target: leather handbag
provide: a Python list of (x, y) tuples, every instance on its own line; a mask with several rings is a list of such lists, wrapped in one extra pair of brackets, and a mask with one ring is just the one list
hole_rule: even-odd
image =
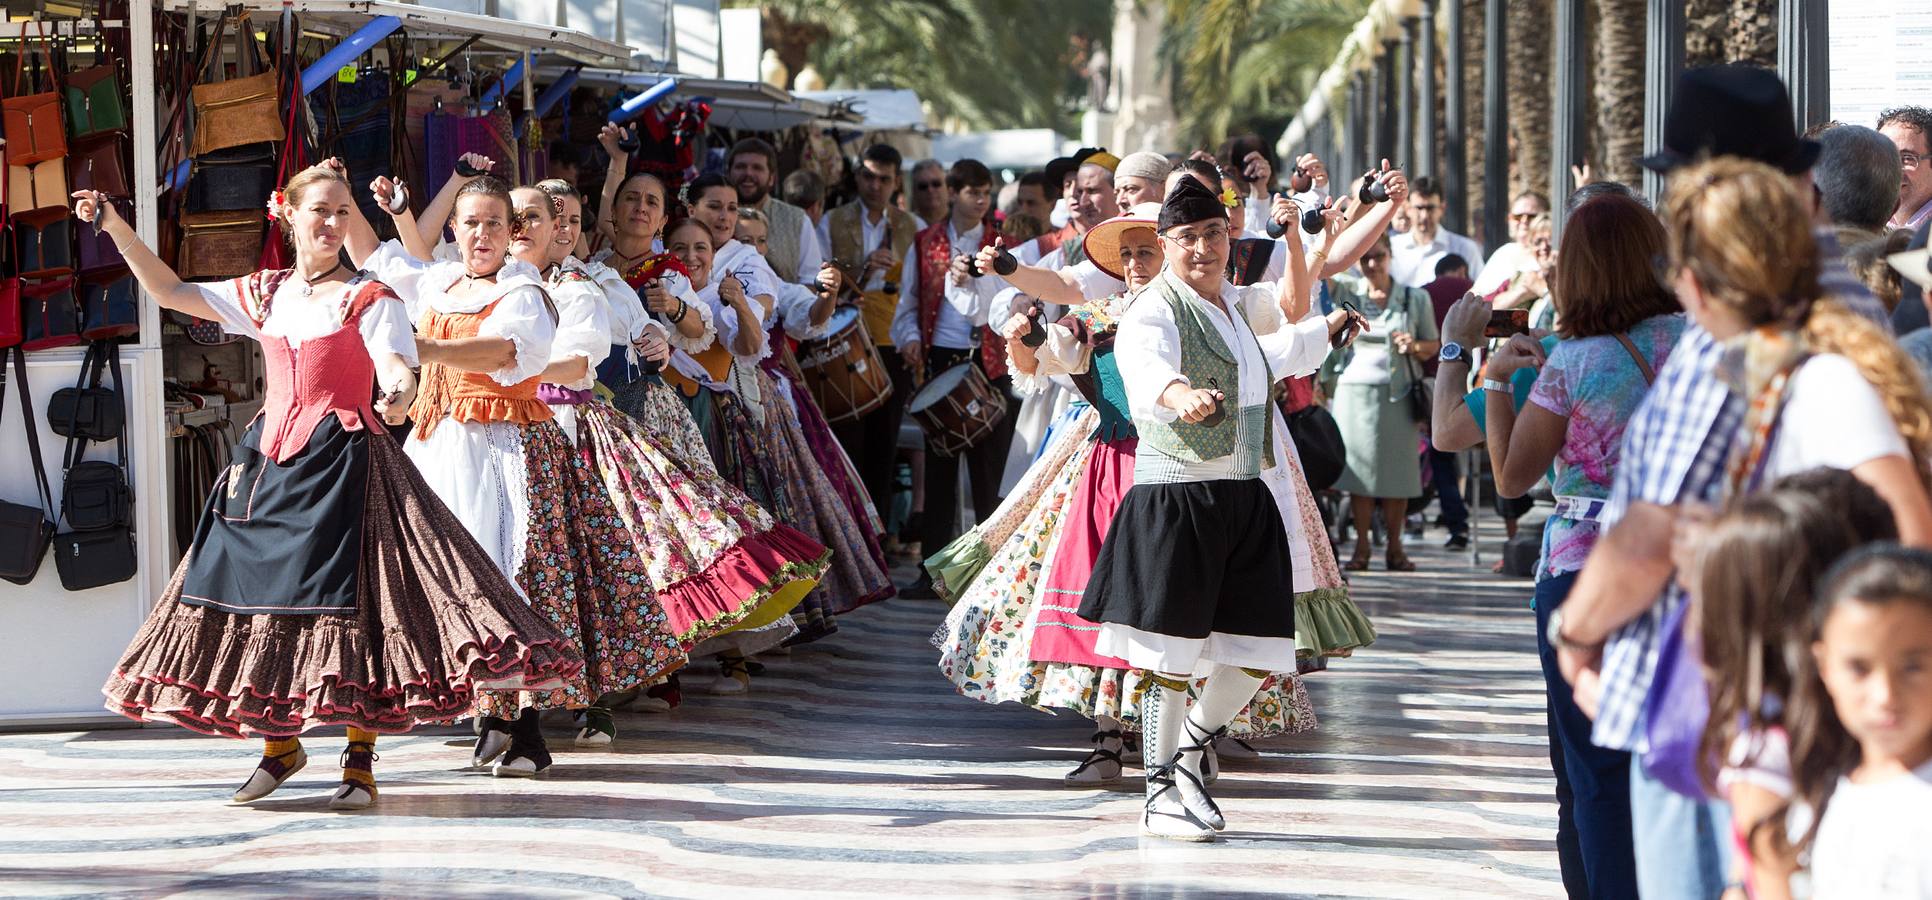
[(266, 216), (258, 209), (225, 212), (183, 213), (178, 270), (183, 279), (204, 279), (237, 277), (255, 271), (262, 249)]
[(1330, 411), (1321, 406), (1312, 404), (1285, 416), (1285, 422), (1301, 462), (1305, 479), (1311, 491), (1321, 491), (1333, 486), (1346, 469), (1346, 448), (1339, 426)]
[(63, 588), (69, 591), (81, 591), (131, 580), (138, 574), (138, 561), (132, 527), (101, 530), (67, 532), (56, 535), (53, 543), (57, 569)]
[(0, 349), (11, 348), (21, 343), (23, 330), (19, 279), (14, 277), (0, 278)]
[(71, 232), (71, 222), (65, 207), (57, 208), (46, 208), (13, 217), (16, 257), (19, 274), (28, 277), (70, 273), (73, 267)]
[(187, 213), (248, 210), (260, 210), (277, 186), (277, 162), (274, 146), (265, 144), (249, 144), (199, 156), (192, 161), (185, 206)]
[(82, 337), (91, 341), (106, 341), (136, 334), (139, 327), (139, 310), (135, 281), (132, 275), (123, 270), (118, 273), (102, 273), (105, 277), (85, 277), (80, 288), (80, 303), (82, 318)]
[(22, 281), (20, 288), (23, 328), (22, 348), (33, 351), (80, 345), (85, 341), (80, 335), (80, 319), (78, 307), (75, 301), (71, 275), (40, 281)]
[(117, 198), (129, 197), (125, 147), (125, 139), (117, 133), (104, 135), (77, 142), (71, 150), (68, 160), (69, 179), (75, 190), (92, 190)]
[(67, 161), (63, 158), (54, 158), (29, 166), (9, 165), (7, 169), (7, 200), (9, 208), (19, 213), (45, 209), (65, 209), (69, 196)]
[[(191, 91), (194, 116), (192, 155), (198, 157), (217, 151), (249, 144), (280, 143), (286, 135), (283, 120), (280, 73), (268, 63), (244, 13), (232, 21), (238, 69), (255, 69), (257, 73), (221, 81), (220, 52), (210, 52), (217, 79), (196, 84)], [(230, 17), (224, 15), (209, 46), (211, 51), (217, 51), (223, 34), (230, 26)]]
[[(83, 224), (75, 241), (78, 271), (84, 275), (125, 268), (125, 259), (109, 234), (104, 230)], [(132, 210), (130, 200), (110, 200), (126, 221), (132, 221)]]
[[(64, 91), (67, 123), (73, 138), (79, 138), (124, 131), (128, 126), (127, 109), (115, 58), (105, 55), (99, 65), (67, 73)], [(113, 42), (103, 41), (102, 47), (111, 47)]]
[[(0, 577), (15, 584), (26, 585), (35, 578), (56, 531), (55, 523), (50, 518), (53, 502), (41, 456), (23, 349), (15, 345), (10, 351), (24, 418), (30, 458), (40, 495), (40, 506), (0, 501)], [(0, 413), (4, 412), (6, 368), (0, 364)]]
[[(125, 422), (125, 408), (118, 386), (119, 361), (117, 348), (111, 341), (97, 340), (90, 343), (82, 364), (80, 377), (75, 386), (57, 390), (49, 400), (46, 416), (53, 431), (63, 437), (105, 442), (121, 436)], [(112, 364), (113, 386), (102, 386), (104, 370)]]
[[(4, 154), (9, 165), (26, 166), (61, 158), (66, 154), (66, 132), (62, 120), (61, 94), (54, 90), (37, 93), (27, 93), (26, 67), (28, 59), (34, 52), (28, 40), (29, 26), (37, 23), (22, 22), (20, 51), (16, 58), (16, 71), (12, 95), (0, 101), (0, 119), (3, 123), (7, 142)], [(45, 39), (42, 35), (40, 41), (44, 50)]]

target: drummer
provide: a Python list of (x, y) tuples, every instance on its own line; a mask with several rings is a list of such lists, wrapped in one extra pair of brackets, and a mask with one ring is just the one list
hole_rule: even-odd
[[(977, 276), (971, 258), (998, 238), (997, 225), (987, 218), (993, 198), (992, 176), (986, 165), (968, 158), (955, 163), (946, 177), (954, 198), (950, 216), (920, 231), (903, 259), (899, 298), (889, 335), (916, 386), (959, 364), (975, 364), (978, 335), (986, 324), (992, 299), (1002, 286), (997, 278)], [(940, 456), (928, 439), (924, 470), (926, 503), (918, 531), (922, 548), (945, 548), (959, 533), (958, 457)], [(996, 505), (1011, 429), (1000, 428), (964, 452), (972, 485), (973, 511), (977, 518), (990, 513)], [(922, 573), (920, 580), (901, 594), (911, 598), (936, 598), (929, 576)]]

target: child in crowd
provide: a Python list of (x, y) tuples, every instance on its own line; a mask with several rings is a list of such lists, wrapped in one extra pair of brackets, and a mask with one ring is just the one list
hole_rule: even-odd
[(1836, 561), (1863, 544), (1897, 538), (1891, 511), (1875, 491), (1844, 470), (1820, 468), (1781, 478), (1768, 490), (1737, 497), (1697, 541), (1695, 575), (1688, 579), (1694, 599), (1694, 623), (1709, 684), (1710, 715), (1697, 755), (1700, 775), (1731, 805), (1734, 850), (1733, 882), (1745, 886), (1753, 900), (1791, 898), (1790, 878), (1800, 866), (1785, 823), (1793, 793), (1785, 704), (1793, 695), (1813, 588)]
[(1813, 610), (1810, 653), (1800, 655), (1805, 667), (1789, 717), (1796, 801), (1823, 813), (1798, 841), (1799, 850), (1808, 846), (1813, 896), (1818, 900), (1932, 898), (1932, 552), (1886, 545), (1861, 550), (1842, 562), (1824, 581)]

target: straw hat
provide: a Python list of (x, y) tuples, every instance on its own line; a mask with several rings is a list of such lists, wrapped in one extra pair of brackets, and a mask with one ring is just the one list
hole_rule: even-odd
[(1130, 229), (1140, 227), (1155, 229), (1162, 204), (1150, 202), (1136, 205), (1126, 213), (1104, 221), (1088, 231), (1083, 244), (1087, 256), (1101, 271), (1118, 280), (1125, 281), (1123, 273), (1119, 271), (1119, 256), (1122, 235)]

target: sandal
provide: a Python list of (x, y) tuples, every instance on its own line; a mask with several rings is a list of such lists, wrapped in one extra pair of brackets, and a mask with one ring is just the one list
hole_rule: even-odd
[(267, 796), (304, 768), (307, 761), (305, 750), (298, 744), (294, 749), (276, 756), (263, 756), (249, 778), (231, 797), (233, 803), (247, 803)]
[(1386, 570), (1393, 572), (1414, 572), (1417, 568), (1416, 564), (1404, 554), (1400, 555), (1389, 555), (1385, 560)]
[(1356, 552), (1344, 567), (1344, 571), (1361, 572), (1369, 571), (1371, 558), (1369, 553)]
[(378, 797), (373, 781), (365, 783), (348, 778), (347, 773), (351, 768), (372, 774), (373, 764), (381, 758), (375, 753), (373, 744), (364, 742), (350, 742), (340, 758), (345, 777), (328, 804), (329, 809), (339, 811), (351, 811), (365, 809), (373, 805)]

